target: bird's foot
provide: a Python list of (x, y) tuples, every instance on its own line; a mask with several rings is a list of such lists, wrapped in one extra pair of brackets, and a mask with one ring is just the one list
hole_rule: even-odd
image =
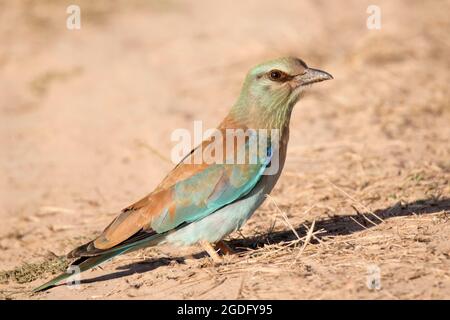
[(203, 240), (199, 242), (199, 243), (203, 249), (207, 252), (210, 257), (211, 257), (215, 264), (220, 264), (222, 263), (222, 259), (216, 251), (208, 241)]
[(220, 250), (223, 254), (230, 255), (237, 253), (225, 242), (221, 240), (215, 244), (215, 248)]

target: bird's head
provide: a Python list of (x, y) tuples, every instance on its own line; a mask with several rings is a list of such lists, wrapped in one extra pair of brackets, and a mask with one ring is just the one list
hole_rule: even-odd
[(334, 78), (327, 72), (316, 69), (309, 68), (301, 59), (290, 57), (273, 60), (263, 63), (251, 69), (246, 78), (238, 103), (239, 107), (245, 109), (249, 112), (253, 111), (267, 113), (273, 113), (277, 114), (284, 111), (290, 111), (293, 105), (298, 101), (303, 90), (308, 86), (314, 83), (332, 79)]
[(334, 78), (327, 72), (316, 69), (309, 68), (301, 59), (290, 57), (273, 60), (263, 63), (251, 69), (246, 78), (247, 94), (258, 100), (272, 103), (276, 101), (284, 101), (297, 102), (298, 98), (305, 87), (314, 83), (332, 79)]

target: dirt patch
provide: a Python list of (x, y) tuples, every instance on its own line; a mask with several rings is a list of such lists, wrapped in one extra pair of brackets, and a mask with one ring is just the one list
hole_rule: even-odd
[[(366, 25), (368, 1), (352, 1), (343, 8), (341, 1), (251, 1), (240, 3), (198, 1), (81, 1), (82, 29), (75, 32), (65, 29), (67, 3), (44, 1), (0, 2), (0, 123), (0, 168), (4, 179), (0, 179), (0, 297), (7, 299), (266, 299), (373, 299), (450, 299), (450, 145), (449, 42), (449, 1), (397, 1), (378, 1), (382, 14), (382, 30), (368, 30)], [(226, 240), (238, 253), (225, 258), (225, 264), (216, 266), (200, 248), (154, 247), (116, 258), (108, 264), (83, 274), (81, 285), (75, 289), (63, 285), (35, 295), (29, 292), (66, 266), (64, 260), (56, 259), (95, 236), (126, 206), (151, 191), (173, 166), (168, 160), (172, 146), (170, 135), (177, 128), (193, 129), (193, 120), (203, 120), (204, 129), (216, 126), (234, 103), (247, 69), (264, 60), (288, 55), (301, 57), (310, 65), (330, 72), (335, 79), (312, 88), (297, 105), (292, 116), (290, 143), (284, 172), (272, 195), (245, 226)]]
[(45, 260), (40, 263), (34, 263), (30, 264), (26, 263), (21, 266), (14, 269), (13, 270), (3, 271), (0, 272), (0, 283), (4, 284), (9, 282), (14, 281), (20, 284), (31, 282), (38, 279), (52, 275), (63, 272), (67, 269), (68, 265), (67, 261), (64, 256), (62, 257), (56, 257), (52, 259)]

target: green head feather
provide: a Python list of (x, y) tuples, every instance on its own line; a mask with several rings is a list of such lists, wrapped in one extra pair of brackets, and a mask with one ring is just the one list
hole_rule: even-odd
[(299, 99), (302, 92), (306, 85), (316, 82), (333, 78), (328, 73), (318, 70), (309, 68), (301, 59), (290, 57), (268, 61), (251, 69), (246, 78), (238, 100), (232, 109), (230, 115), (233, 119), (240, 120), (256, 128), (282, 128), (288, 124), (293, 107)]

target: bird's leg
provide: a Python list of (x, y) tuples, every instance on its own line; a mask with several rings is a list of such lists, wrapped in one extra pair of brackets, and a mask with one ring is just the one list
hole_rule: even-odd
[(211, 245), (210, 243), (204, 240), (201, 240), (199, 243), (201, 246), (209, 255), (213, 260), (216, 263), (221, 263), (222, 261), (222, 259)]
[(235, 251), (225, 242), (221, 240), (215, 244), (216, 249), (218, 248), (224, 254), (230, 255), (235, 254)]

